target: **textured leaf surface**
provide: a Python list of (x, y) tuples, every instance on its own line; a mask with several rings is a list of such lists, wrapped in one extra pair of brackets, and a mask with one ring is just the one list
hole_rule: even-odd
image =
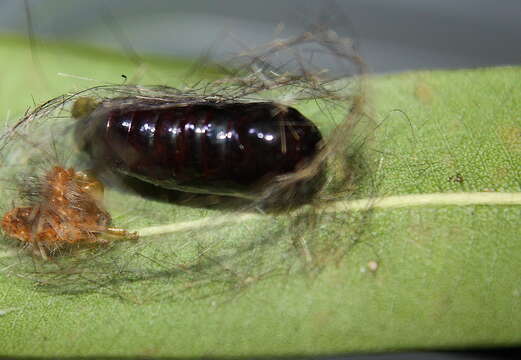
[[(319, 274), (299, 273), (269, 278), (247, 285), (247, 278), (232, 291), (216, 294), (222, 285), (208, 280), (185, 297), (174, 279), (152, 279), (134, 284), (119, 284), (118, 291), (130, 286), (138, 298), (134, 303), (103, 292), (89, 291), (66, 295), (43, 291), (26, 279), (11, 275), (6, 265), (0, 271), (0, 353), (6, 355), (126, 355), (157, 356), (313, 354), (521, 344), (521, 246), (519, 205), (429, 206), (404, 207), (376, 209), (362, 222), (356, 219), (342, 222), (342, 214), (325, 223), (317, 234), (335, 243), (344, 233), (351, 234), (355, 226), (360, 237), (341, 262), (328, 264)], [(409, 73), (371, 78), (369, 104), (373, 116), (382, 123), (371, 150), (380, 166), (372, 178), (377, 179), (377, 196), (461, 192), (521, 192), (521, 68), (507, 68)], [(0, 59), (4, 69), (0, 86), (0, 113), (16, 119), (31, 105), (68, 91), (96, 84), (55, 74), (66, 73), (107, 82), (120, 82), (120, 74), (132, 75), (141, 71), (123, 56), (71, 46), (40, 45), (36, 63), (23, 40), (0, 37)], [(113, 193), (113, 202), (127, 201), (139, 207), (140, 215), (120, 213), (117, 222), (137, 227), (152, 224), (147, 218), (193, 220), (205, 215), (217, 215), (227, 210), (202, 210), (155, 202)], [(284, 220), (266, 217), (223, 228), (201, 230), (220, 240), (222, 249), (233, 249), (243, 238), (263, 236), (269, 239), (286, 230)], [(156, 74), (168, 74), (169, 79), (182, 72), (185, 64), (152, 58), (141, 84), (167, 82)], [(172, 293), (158, 301), (144, 301), (155, 292), (167, 293), (170, 286)], [(225, 265), (206, 269), (210, 274), (227, 271)], [(271, 246), (261, 259), (277, 254), (277, 246)], [(189, 240), (192, 234), (180, 234), (174, 241)]]

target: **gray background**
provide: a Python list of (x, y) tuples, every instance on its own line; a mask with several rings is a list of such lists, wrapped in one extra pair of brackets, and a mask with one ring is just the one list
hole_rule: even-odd
[[(37, 36), (55, 39), (68, 39), (76, 42), (97, 44), (105, 47), (122, 48), (129, 44), (139, 53), (161, 53), (194, 58), (210, 47), (222, 54), (228, 50), (229, 43), (219, 44), (223, 34), (230, 32), (247, 44), (261, 43), (272, 38), (276, 25), (283, 22), (288, 29), (296, 30), (319, 19), (320, 14), (336, 14), (332, 24), (340, 33), (353, 35), (360, 45), (360, 49), (372, 72), (389, 72), (423, 68), (456, 68), (514, 64), (521, 64), (521, 0), (357, 0), (329, 2), (314, 0), (260, 0), (254, 1), (232, 0), (221, 1), (209, 0), (194, 1), (78, 0), (62, 1), (58, 0), (30, 1), (29, 5), (34, 32)], [(0, 31), (13, 31), (27, 34), (27, 23), (23, 0), (0, 0)]]

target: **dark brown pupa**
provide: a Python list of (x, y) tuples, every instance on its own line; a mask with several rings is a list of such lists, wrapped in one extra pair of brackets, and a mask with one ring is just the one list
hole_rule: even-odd
[[(255, 199), (259, 197), (265, 185), (274, 177), (295, 172), (313, 159), (320, 149), (322, 141), (321, 133), (315, 125), (294, 108), (271, 102), (221, 102), (199, 101), (179, 104), (168, 100), (147, 100), (123, 98), (110, 100), (90, 108), (88, 114), (79, 118), (76, 127), (76, 137), (83, 150), (89, 154), (96, 168), (104, 168), (140, 179), (164, 188), (196, 193), (226, 195)], [(73, 114), (83, 115), (77, 108), (88, 99), (80, 98), (73, 108)]]

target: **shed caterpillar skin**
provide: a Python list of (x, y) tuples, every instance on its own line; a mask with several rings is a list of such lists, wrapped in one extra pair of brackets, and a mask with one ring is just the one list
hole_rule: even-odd
[(120, 229), (110, 227), (111, 217), (102, 205), (103, 191), (103, 185), (98, 180), (84, 172), (76, 171), (72, 168), (66, 169), (59, 166), (55, 166), (39, 179), (32, 179), (31, 187), (24, 189), (26, 197), (30, 199), (28, 206), (13, 208), (4, 215), (1, 222), (1, 226), (5, 234), (12, 238), (19, 240), (23, 247), (27, 247), (44, 258), (58, 253), (62, 250), (109, 243), (106, 236), (130, 239), (136, 238), (136, 234)]

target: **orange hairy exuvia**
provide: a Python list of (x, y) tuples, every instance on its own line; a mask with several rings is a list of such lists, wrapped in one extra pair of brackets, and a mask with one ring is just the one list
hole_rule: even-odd
[(1, 226), (6, 235), (19, 240), (25, 245), (32, 247), (35, 252), (39, 252), (43, 257), (58, 250), (75, 245), (79, 246), (87, 244), (101, 244), (109, 242), (102, 235), (117, 236), (127, 238), (133, 238), (137, 236), (124, 230), (110, 227), (111, 217), (102, 205), (103, 191), (103, 185), (99, 180), (83, 172), (76, 171), (72, 168), (66, 169), (55, 165), (41, 180), (35, 190), (37, 200), (28, 206), (15, 208), (7, 212), (2, 219)]

